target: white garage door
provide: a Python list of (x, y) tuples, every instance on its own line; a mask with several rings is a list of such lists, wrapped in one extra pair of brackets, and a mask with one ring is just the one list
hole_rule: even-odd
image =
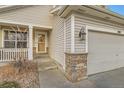
[(124, 36), (117, 35), (105, 33), (96, 32), (92, 31), (89, 31), (88, 36), (88, 47), (89, 45), (88, 50), (89, 48), (88, 53), (88, 65), (87, 63), (88, 69), (87, 69), (88, 71), (88, 75), (97, 73), (106, 71), (114, 69), (121, 67), (124, 67)]

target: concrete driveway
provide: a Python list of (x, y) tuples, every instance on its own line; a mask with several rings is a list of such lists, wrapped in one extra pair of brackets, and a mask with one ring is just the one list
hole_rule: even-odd
[(89, 76), (88, 80), (93, 83), (96, 87), (101, 88), (124, 88), (124, 67), (122, 68), (120, 68), (115, 70), (109, 71), (102, 73), (97, 74)]
[(89, 76), (88, 79), (86, 79), (76, 83), (72, 83), (68, 81), (65, 77), (62, 72), (57, 69), (50, 70), (46, 71), (39, 72), (40, 86), (42, 88), (120, 88), (118, 87), (123, 88), (124, 86), (124, 68), (120, 68), (115, 70), (102, 73), (101, 73), (94, 75)]

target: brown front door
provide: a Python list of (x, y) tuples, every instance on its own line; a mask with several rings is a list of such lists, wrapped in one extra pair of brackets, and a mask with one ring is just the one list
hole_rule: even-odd
[(40, 53), (45, 52), (45, 34), (38, 34), (38, 52)]

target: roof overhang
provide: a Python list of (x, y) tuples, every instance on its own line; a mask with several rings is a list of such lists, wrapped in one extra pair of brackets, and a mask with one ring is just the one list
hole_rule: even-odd
[(58, 12), (58, 15), (62, 17), (66, 17), (71, 11), (74, 11), (88, 15), (96, 17), (101, 18), (107, 21), (110, 21), (118, 23), (122, 25), (124, 25), (124, 16), (122, 16), (111, 11), (97, 6), (89, 5), (72, 5), (70, 6), (65, 6), (61, 9), (62, 10)]
[(0, 13), (3, 12), (11, 10), (20, 8), (27, 7), (26, 5), (1, 5), (0, 8)]

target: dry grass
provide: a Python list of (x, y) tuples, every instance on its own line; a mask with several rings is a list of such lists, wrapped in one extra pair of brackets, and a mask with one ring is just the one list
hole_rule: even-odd
[(37, 63), (29, 62), (25, 62), (23, 63), (24, 67), (21, 67), (19, 73), (17, 70), (19, 69), (15, 67), (14, 68), (13, 63), (8, 64), (4, 66), (0, 67), (0, 82), (11, 81), (17, 82), (20, 86), (20, 87), (24, 87), (28, 88), (33, 87), (39, 87), (39, 80), (38, 76)]

